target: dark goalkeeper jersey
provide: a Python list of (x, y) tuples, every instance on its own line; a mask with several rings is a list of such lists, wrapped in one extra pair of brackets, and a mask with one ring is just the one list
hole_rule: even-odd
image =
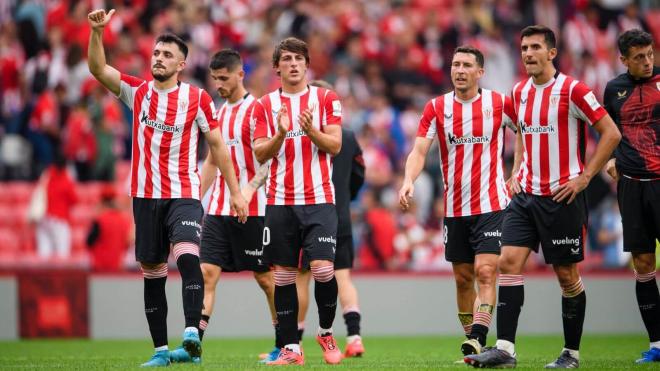
[(651, 78), (635, 80), (627, 72), (608, 82), (604, 95), (604, 106), (617, 125), (622, 135), (622, 139), (615, 152), (617, 170), (624, 175), (638, 179), (660, 179), (660, 67), (654, 67), (653, 74)]

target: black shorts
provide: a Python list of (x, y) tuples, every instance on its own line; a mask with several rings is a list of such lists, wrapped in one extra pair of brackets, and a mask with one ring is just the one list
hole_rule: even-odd
[(337, 220), (335, 205), (331, 204), (319, 204), (317, 205), (294, 205), (290, 206), (276, 205), (267, 205), (266, 210), (263, 238), (264, 251), (272, 264), (290, 267), (299, 267), (300, 248), (310, 260), (335, 260)]
[(213, 264), (221, 267), (224, 272), (237, 272), (247, 270), (255, 272), (265, 272), (269, 270), (269, 265), (267, 260), (263, 255), (262, 237), (264, 222), (264, 217), (249, 217), (244, 225), (234, 216), (225, 216), (207, 215), (204, 220), (200, 252), (200, 262)]
[[(345, 269), (353, 269), (354, 253), (353, 237), (351, 235), (337, 236), (337, 243), (335, 255), (334, 266), (334, 270)], [(301, 259), (300, 268), (306, 270), (310, 270), (310, 259), (306, 254), (302, 254)]]
[(170, 252), (170, 246), (182, 242), (189, 242), (200, 246), (201, 222), (203, 214), (203, 209), (199, 200), (191, 199), (157, 199), (133, 198), (133, 211), (136, 235), (135, 248), (136, 260), (145, 263), (166, 263)]
[(580, 262), (584, 259), (584, 249), (588, 212), (585, 193), (581, 192), (570, 205), (565, 202), (558, 203), (552, 200), (552, 197), (539, 196), (522, 193), (515, 195), (505, 211), (503, 223), (501, 240), (503, 246), (522, 246), (527, 247), (538, 253), (539, 242), (543, 250), (544, 259), (547, 264), (568, 264)]
[(445, 252), (446, 260), (453, 263), (474, 263), (475, 255), (482, 254), (500, 254), (500, 245), (501, 229), (504, 211), (498, 211), (478, 215), (459, 217), (445, 217), (444, 222), (445, 244)]
[(624, 251), (638, 253), (655, 253), (656, 245), (655, 239), (660, 239), (660, 180), (652, 181), (639, 181), (630, 179), (622, 176), (617, 184), (618, 202), (623, 224)]

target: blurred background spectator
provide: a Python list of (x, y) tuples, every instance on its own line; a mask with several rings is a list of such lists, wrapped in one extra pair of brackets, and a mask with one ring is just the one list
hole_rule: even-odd
[[(53, 163), (57, 149), (63, 151), (81, 202), (71, 207), (71, 265), (90, 265), (85, 240), (105, 183), (121, 190), (118, 207), (125, 212), (131, 211), (126, 196), (131, 139), (131, 112), (90, 78), (85, 59), (89, 33), (86, 16), (92, 8), (104, 7), (118, 10), (103, 35), (108, 62), (123, 72), (150, 79), (149, 62), (155, 37), (165, 31), (177, 33), (188, 42), (190, 50), (183, 79), (202, 85), (214, 94), (207, 71), (208, 57), (223, 46), (238, 49), (245, 60), (246, 86), (257, 97), (278, 86), (270, 61), (273, 46), (282, 38), (292, 34), (308, 41), (311, 58), (309, 78), (323, 78), (334, 84), (344, 106), (344, 124), (354, 130), (365, 153), (366, 185), (354, 208), (359, 267), (366, 269), (411, 270), (445, 270), (442, 224), (442, 187), (436, 144), (416, 185), (416, 206), (411, 213), (401, 214), (395, 198), (406, 156), (414, 139), (424, 102), (451, 89), (449, 73), (453, 49), (460, 44), (472, 44), (483, 50), (486, 60), (482, 86), (507, 93), (524, 74), (519, 55), (519, 31), (526, 25), (543, 22), (557, 32), (559, 43), (558, 69), (588, 83), (600, 97), (607, 81), (622, 71), (615, 42), (617, 34), (632, 27), (644, 28), (660, 40), (660, 0), (336, 0), (114, 0), (7, 0), (0, 3), (0, 182), (0, 261), (2, 266), (30, 265), (37, 251), (30, 225), (24, 219), (30, 194), (42, 172)], [(625, 267), (627, 256), (614, 256), (618, 215), (605, 179), (589, 188), (590, 206), (600, 219), (592, 219), (586, 267)], [(507, 134), (505, 155), (507, 166), (512, 162), (513, 135)], [(588, 151), (593, 151), (594, 130), (587, 132)], [(207, 149), (200, 147), (200, 159)]]

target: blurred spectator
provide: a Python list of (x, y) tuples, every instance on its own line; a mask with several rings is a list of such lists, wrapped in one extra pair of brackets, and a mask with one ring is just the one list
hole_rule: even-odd
[(623, 251), (623, 227), (621, 222), (621, 218), (618, 205), (616, 198), (610, 197), (601, 205), (601, 209), (597, 241), (601, 250), (603, 258), (602, 266), (605, 268), (620, 268), (626, 266), (630, 261), (632, 255)]
[(67, 171), (64, 157), (58, 153), (55, 157), (54, 163), (43, 172), (41, 181), (46, 191), (46, 209), (45, 214), (42, 219), (38, 221), (36, 229), (37, 251), (39, 257), (43, 259), (50, 259), (54, 253), (57, 258), (62, 259), (69, 257), (71, 248), (71, 239), (70, 212), (76, 202), (77, 198), (75, 192), (75, 183)]
[(119, 209), (115, 202), (116, 192), (113, 185), (106, 185), (101, 192), (101, 203), (100, 210), (92, 224), (87, 237), (87, 246), (91, 254), (91, 267), (93, 272), (118, 272), (122, 270), (124, 258), (129, 247), (133, 241), (133, 224), (131, 218), (126, 212)]
[(63, 140), (64, 152), (67, 160), (72, 162), (75, 167), (77, 180), (83, 182), (89, 181), (93, 179), (93, 172), (96, 155), (96, 139), (89, 114), (84, 104), (84, 101), (80, 101), (70, 114), (66, 124)]
[(393, 212), (383, 206), (380, 199), (380, 192), (369, 190), (365, 190), (362, 195), (362, 202), (365, 212), (363, 218), (365, 222), (363, 244), (360, 246), (358, 254), (359, 260), (359, 268), (365, 270), (392, 270), (400, 267), (400, 262), (394, 259), (396, 252), (394, 246), (394, 238), (397, 232), (397, 224)]

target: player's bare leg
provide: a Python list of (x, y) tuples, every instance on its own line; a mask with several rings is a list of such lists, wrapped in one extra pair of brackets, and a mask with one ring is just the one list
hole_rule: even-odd
[(458, 317), (466, 337), (471, 333), (471, 331), (473, 320), (473, 314), (477, 293), (475, 287), (475, 283), (474, 264), (466, 263), (452, 263), (453, 272), (456, 286), (456, 298), (458, 309)]
[(494, 254), (477, 254), (475, 258), (474, 268), (478, 290), (478, 295), (474, 305), (474, 315), (470, 333), (467, 340), (463, 343), (461, 349), (464, 355), (480, 353), (482, 348), (486, 345), (486, 340), (496, 300), (496, 279), (498, 255)]
[(338, 296), (342, 309), (344, 318), (347, 328), (347, 337), (346, 348), (344, 354), (345, 357), (359, 357), (365, 352), (360, 333), (360, 323), (361, 317), (358, 300), (358, 293), (352, 281), (350, 268), (335, 270), (335, 276), (337, 280), (338, 288)]

